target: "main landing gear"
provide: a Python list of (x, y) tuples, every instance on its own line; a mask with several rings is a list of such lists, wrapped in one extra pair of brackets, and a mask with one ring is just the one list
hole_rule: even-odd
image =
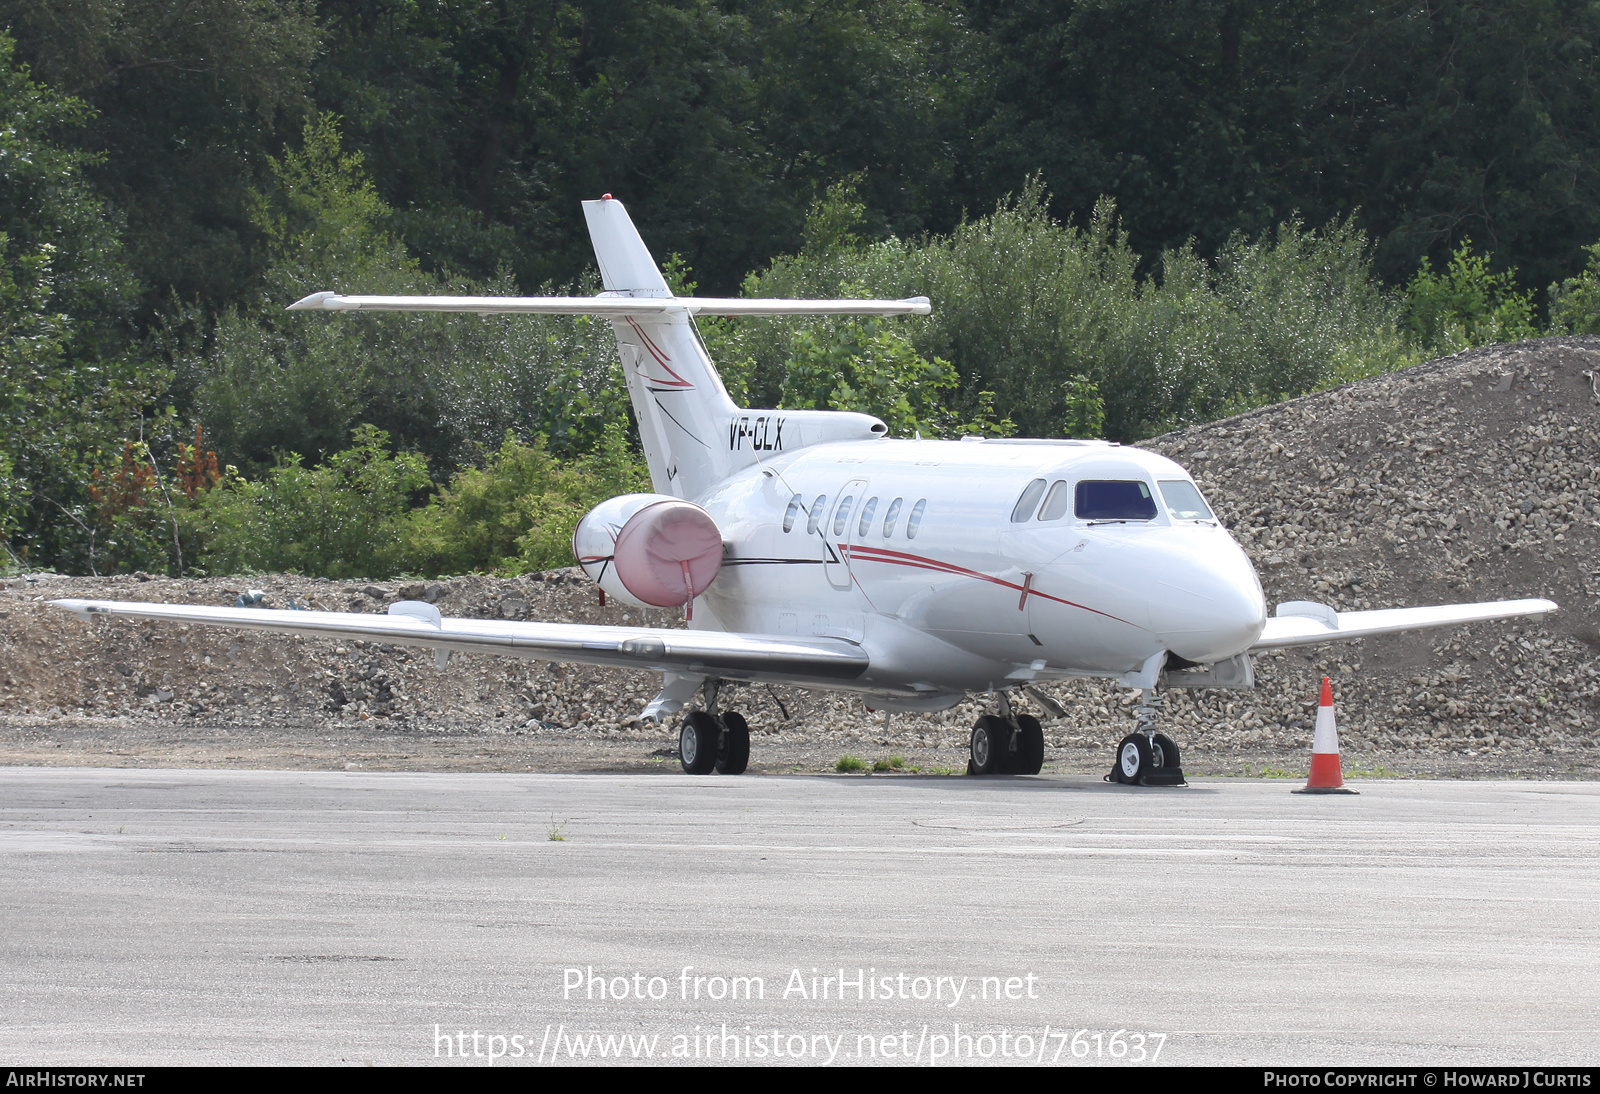
[(1136, 709), (1136, 729), (1119, 743), (1111, 772), (1105, 777), (1107, 781), (1146, 786), (1181, 786), (1187, 784), (1182, 771), (1180, 749), (1170, 737), (1153, 729), (1163, 702), (1154, 689), (1147, 689), (1143, 692), (1141, 705)]
[(748, 724), (743, 716), (733, 710), (717, 714), (718, 681), (708, 681), (705, 688), (706, 710), (692, 712), (684, 717), (679, 736), (679, 758), (683, 771), (688, 774), (701, 775), (712, 773), (735, 775), (743, 774), (748, 766), (750, 747)]
[(1021, 775), (1035, 775), (1041, 770), (1044, 756), (1044, 741), (1042, 727), (1037, 718), (1014, 711), (1008, 698), (1003, 692), (998, 695), (1001, 715), (982, 715), (974, 726), (970, 740), (968, 775), (1016, 774)]

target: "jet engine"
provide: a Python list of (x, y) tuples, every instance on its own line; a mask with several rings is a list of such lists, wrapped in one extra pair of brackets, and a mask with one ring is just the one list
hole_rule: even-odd
[(714, 520), (702, 507), (683, 499), (657, 494), (631, 494), (612, 498), (591, 510), (576, 526), (572, 545), (581, 569), (608, 595), (638, 607), (673, 607), (687, 605), (710, 586), (720, 570), (723, 552), (722, 536)]

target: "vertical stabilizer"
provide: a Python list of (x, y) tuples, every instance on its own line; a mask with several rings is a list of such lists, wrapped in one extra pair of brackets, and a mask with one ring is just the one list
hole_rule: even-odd
[[(611, 319), (655, 492), (693, 499), (736, 468), (726, 440), (727, 423), (737, 412), (692, 325), (688, 306), (681, 310), (653, 311)], [(607, 198), (582, 202), (607, 296), (658, 299), (671, 297), (670, 290), (621, 202)]]

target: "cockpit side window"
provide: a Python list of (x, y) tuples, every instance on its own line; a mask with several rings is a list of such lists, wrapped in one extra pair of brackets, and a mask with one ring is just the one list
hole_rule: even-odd
[(1170, 517), (1175, 520), (1195, 520), (1216, 521), (1215, 516), (1194, 484), (1185, 480), (1160, 480), (1159, 485), (1161, 493)]
[(1066, 513), (1072, 496), (1071, 488), (1066, 480), (1057, 480), (1052, 486), (1038, 515), (1039, 521), (1045, 521), (1058, 519)]
[(1157, 507), (1149, 485), (1142, 481), (1109, 480), (1105, 481), (1086, 480), (1078, 483), (1076, 488), (1075, 513), (1078, 519), (1115, 521), (1150, 520), (1157, 516)]
[(1035, 479), (1028, 483), (1016, 504), (1011, 515), (1011, 522), (1016, 523), (1023, 523), (1029, 520), (1038, 504), (1040, 498), (1046, 488), (1046, 479)]

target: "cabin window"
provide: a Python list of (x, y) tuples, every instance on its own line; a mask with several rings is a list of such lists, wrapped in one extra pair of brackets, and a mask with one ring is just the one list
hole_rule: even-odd
[(1216, 518), (1194, 484), (1185, 480), (1159, 481), (1161, 493), (1169, 514), (1173, 520), (1215, 520)]
[(1052, 486), (1038, 515), (1038, 520), (1045, 521), (1059, 519), (1067, 512), (1072, 493), (1070, 486), (1065, 480), (1057, 480)]
[(791, 531), (803, 506), (801, 496), (796, 493), (789, 503), (783, 518), (782, 527), (783, 532), (787, 533)]
[(879, 499), (875, 497), (868, 500), (863, 506), (857, 529), (857, 539), (867, 535), (877, 507)]
[(906, 536), (908, 540), (916, 538), (926, 509), (927, 503), (926, 499), (922, 499), (917, 502), (908, 518), (906, 526)]
[(843, 498), (838, 506), (833, 524), (833, 534), (837, 536), (842, 535), (848, 521), (854, 502), (854, 498), (852, 494)]
[(1022, 523), (1028, 521), (1037, 506), (1046, 486), (1046, 479), (1034, 479), (1028, 483), (1014, 507), (1011, 517), (1012, 523)]
[(1142, 481), (1114, 481), (1080, 481), (1076, 488), (1075, 511), (1077, 518), (1085, 520), (1125, 521), (1154, 519), (1157, 514), (1156, 504), (1149, 485)]
[(807, 533), (812, 534), (816, 533), (825, 513), (828, 499), (826, 495), (819, 495), (812, 507), (808, 516), (807, 527)]
[(902, 499), (896, 498), (889, 506), (885, 515), (882, 532), (884, 538), (892, 537), (898, 516), (902, 506)]

